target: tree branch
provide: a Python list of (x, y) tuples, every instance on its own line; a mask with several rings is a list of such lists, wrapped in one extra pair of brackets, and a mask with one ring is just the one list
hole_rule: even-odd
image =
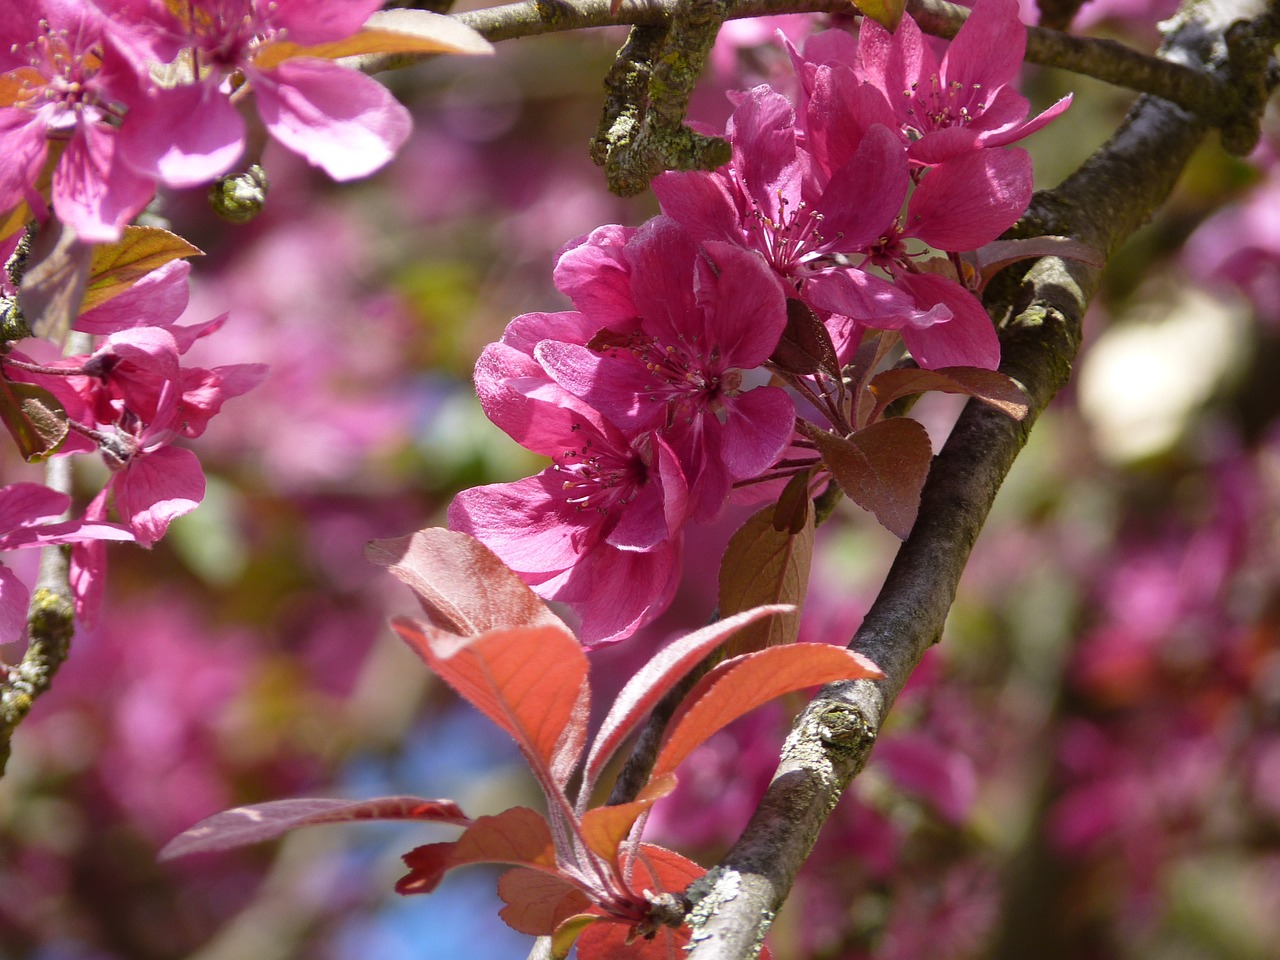
[[(753, 956), (841, 792), (864, 765), (887, 713), (923, 653), (939, 639), (964, 566), (998, 490), (1035, 421), (1067, 379), (1080, 344), (1082, 316), (1099, 282), (1100, 270), (1080, 263), (1045, 257), (993, 307), (1010, 318), (1003, 332), (1003, 371), (1024, 384), (1032, 405), (1026, 420), (1015, 422), (981, 404), (969, 403), (934, 465), (924, 488), (918, 522), (898, 554), (877, 599), (850, 645), (876, 662), (886, 674), (885, 681), (857, 681), (825, 687), (800, 716), (787, 741), (775, 777), (744, 833), (720, 864), (689, 889), (694, 930), (690, 960), (740, 960)], [(1121, 128), (1082, 168), (1053, 192), (1038, 196), (1021, 227), (1025, 232), (1065, 234), (1109, 255), (1163, 203), (1208, 127), (1206, 122), (1161, 99), (1144, 97), (1133, 107)], [(1245, 13), (1244, 3), (1225, 5), (1190, 4), (1162, 47), (1161, 56), (1207, 65), (1221, 56), (1229, 22)]]
[[(1146, 55), (1115, 41), (1076, 36), (1041, 27), (1028, 27), (1026, 62), (1068, 70), (1139, 92), (1162, 97), (1206, 119), (1211, 125), (1225, 127), (1245, 125), (1256, 129), (1256, 88), (1242, 86), (1237, 71), (1219, 75), (1179, 60)], [(453, 14), (492, 42), (595, 27), (630, 25), (667, 27), (683, 0), (628, 0), (616, 15), (611, 14), (609, 0), (522, 0), (522, 2)], [(851, 13), (847, 0), (737, 0), (726, 16), (731, 19), (803, 12)], [(925, 32), (945, 38), (953, 37), (969, 14), (966, 8), (941, 0), (908, 0), (907, 9)], [(1260, 30), (1255, 26), (1247, 34), (1264, 42), (1254, 44), (1253, 57), (1274, 47), (1276, 30)], [(1273, 13), (1262, 16), (1274, 21)]]

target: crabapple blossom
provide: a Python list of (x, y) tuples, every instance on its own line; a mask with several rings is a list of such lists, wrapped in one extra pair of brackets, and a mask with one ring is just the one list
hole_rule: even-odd
[(145, 39), (131, 48), (140, 68), (151, 62), (183, 64), (187, 58), (196, 65), (190, 81), (167, 87), (149, 86), (135, 104), (122, 140), (130, 164), (173, 186), (186, 186), (206, 182), (229, 170), (246, 148), (248, 132), (236, 104), (245, 81), (269, 135), (339, 181), (362, 177), (384, 166), (407, 137), (411, 123), (408, 113), (377, 80), (312, 53), (307, 48), (351, 37), (382, 4), (379, 0), (197, 0), (179, 7), (156, 0), (130, 0), (112, 5)]
[(847, 34), (829, 30), (805, 47), (806, 59), (835, 56), (852, 63), (859, 80), (880, 91), (890, 105), (912, 162), (930, 166), (971, 150), (1007, 146), (1036, 131), (1066, 110), (1072, 100), (1070, 94), (1028, 121), (1029, 102), (1010, 85), (1017, 77), (1025, 52), (1026, 32), (1020, 20), (1018, 0), (978, 0), (939, 64), (912, 16), (905, 16), (893, 34), (869, 18), (864, 18), (859, 29), (856, 58), (841, 57), (836, 48), (851, 45)]
[[(971, 249), (991, 240), (1015, 221), (1030, 199), (1029, 159), (979, 156), (979, 162), (932, 169), (907, 200), (906, 227), (898, 217), (913, 180), (905, 150), (891, 130), (880, 122), (853, 124), (864, 131), (855, 141), (848, 135), (849, 124), (811, 123), (802, 144), (791, 103), (766, 87), (758, 87), (740, 100), (726, 132), (734, 150), (732, 163), (712, 173), (665, 173), (653, 182), (664, 211), (701, 239), (723, 239), (755, 250), (815, 308), (872, 328), (898, 330), (917, 361), (927, 368), (962, 365), (995, 368), (999, 359), (998, 341), (989, 318), (970, 292), (946, 278), (918, 275), (904, 242), (909, 236), (940, 243), (942, 249)], [(846, 101), (843, 92), (823, 81), (809, 100), (811, 115), (827, 119)], [(1011, 178), (993, 187), (992, 165)], [(886, 268), (894, 283), (862, 267)], [(873, 93), (859, 102), (878, 103)], [(925, 189), (935, 174), (939, 185)], [(1003, 202), (991, 204), (993, 190)], [(977, 219), (963, 220), (977, 210)]]
[(125, 159), (121, 144), (122, 119), (139, 82), (119, 46), (127, 29), (90, 5), (69, 0), (10, 0), (0, 12), (0, 149), (6, 160), (0, 168), (0, 212), (25, 201), (40, 215), (45, 209), (35, 186), (52, 148), (57, 154), (51, 182), (52, 209), (83, 241), (102, 242), (118, 239), (122, 229), (152, 198), (156, 179), (139, 171)]
[(464, 490), (449, 508), (449, 527), (477, 537), (545, 598), (569, 604), (582, 617), (581, 641), (592, 646), (624, 639), (667, 608), (679, 579), (682, 526), (688, 511), (688, 486), (676, 455), (656, 430), (627, 435), (601, 414), (553, 383), (531, 357), (505, 342), (489, 345), (476, 365), (477, 388), (487, 415), (521, 444), (552, 459), (552, 465), (534, 477)]
[[(787, 321), (783, 288), (760, 259), (732, 244), (712, 241), (702, 245), (670, 218), (657, 217), (629, 236), (622, 230), (600, 232), (560, 257), (555, 279), (580, 307), (587, 325), (598, 329), (588, 344), (561, 339), (552, 328), (534, 355), (553, 380), (628, 431), (658, 430), (676, 452), (690, 481), (690, 519), (705, 522), (719, 513), (734, 482), (757, 476), (775, 461), (793, 433), (794, 406), (784, 391), (769, 385), (744, 390), (743, 373), (761, 366), (775, 349)], [(622, 245), (608, 242), (626, 236)]]

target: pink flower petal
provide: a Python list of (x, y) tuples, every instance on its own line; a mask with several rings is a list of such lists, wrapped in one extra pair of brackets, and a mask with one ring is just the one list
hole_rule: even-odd
[(411, 116), (380, 83), (370, 77), (328, 61), (309, 58), (289, 59), (271, 71), (251, 71), (251, 79), (261, 116), (272, 136), (340, 182), (365, 176), (386, 165), (403, 143), (411, 130)]
[(58, 517), (67, 509), (70, 503), (70, 497), (41, 484), (25, 482), (8, 484), (0, 488), (0, 549), (5, 549), (2, 538), (12, 530), (33, 523)]
[(115, 132), (90, 124), (80, 124), (68, 142), (53, 174), (52, 183), (53, 206), (60, 220), (72, 228), (81, 240), (92, 243), (111, 242), (119, 239), (124, 226), (144, 208), (154, 194), (154, 180), (136, 172), (122, 161), (118, 154)]
[(948, 83), (959, 83), (966, 87), (975, 85), (984, 90), (994, 90), (1012, 81), (1021, 67), (1025, 52), (1026, 31), (1019, 18), (1019, 0), (978, 0), (945, 54), (940, 72)]
[(271, 0), (271, 19), (274, 26), (285, 30), (290, 41), (305, 45), (316, 44), (345, 38), (359, 31), (371, 15), (382, 8), (384, 0)]
[(635, 228), (617, 229), (611, 225), (594, 231), (582, 243), (565, 250), (558, 259), (554, 272), (554, 285), (569, 297), (578, 311), (590, 318), (595, 327), (580, 341), (574, 336), (547, 333), (542, 336), (585, 343), (601, 328), (630, 323), (637, 315), (631, 292), (631, 270), (623, 252), (624, 245), (635, 233)]
[(591, 515), (566, 514), (559, 488), (563, 480), (550, 470), (510, 483), (488, 485), (464, 490), (455, 497), (448, 510), (449, 528), (471, 535), (482, 542), (517, 573), (547, 574), (560, 572), (573, 566), (579, 560), (584, 534), (595, 521)]
[(5, 107), (0, 109), (0, 149), (5, 157), (0, 167), (0, 210), (7, 210), (24, 200), (32, 189), (44, 164), (47, 150), (47, 142), (43, 125), (38, 122), (35, 114), (26, 110)]
[(585, 647), (606, 645), (626, 639), (665, 610), (673, 598), (681, 567), (681, 544), (669, 541), (654, 551), (641, 553), (604, 547), (592, 556), (592, 562), (579, 564), (554, 590), (542, 594), (548, 598), (570, 604), (583, 620), (578, 637)]
[(95, 335), (106, 335), (137, 326), (164, 326), (172, 323), (179, 318), (189, 302), (188, 276), (191, 264), (185, 260), (173, 260), (147, 274), (122, 293), (79, 315), (72, 325), (76, 330)]
[(650, 185), (664, 213), (681, 223), (698, 240), (710, 239), (742, 242), (742, 232), (737, 208), (722, 176), (694, 170), (694, 172), (667, 172), (654, 179)]
[(794, 431), (795, 419), (794, 403), (786, 392), (778, 387), (764, 386), (743, 393), (725, 405), (726, 417), (723, 426), (723, 453), (728, 470), (735, 480), (751, 479), (761, 474), (776, 461), (788, 444)]
[(214, 81), (148, 90), (134, 101), (120, 132), (121, 152), (126, 161), (142, 174), (175, 187), (186, 187), (210, 182), (230, 170), (245, 149), (245, 123), (236, 109)]
[(930, 169), (909, 201), (905, 234), (918, 237), (939, 250), (959, 252), (973, 250), (995, 239), (1016, 222), (1029, 205), (1033, 189), (1031, 156), (1019, 148), (976, 151), (956, 157)]
[(954, 282), (943, 277), (924, 273), (899, 276), (898, 281), (925, 308), (938, 304), (944, 305), (952, 314), (950, 320), (923, 328), (907, 325), (900, 330), (905, 345), (919, 364), (928, 370), (954, 366), (970, 366), (996, 370), (1000, 359), (1000, 343), (991, 319), (974, 295)]
[(786, 325), (786, 298), (781, 281), (758, 254), (728, 243), (708, 242), (703, 247), (703, 256), (698, 262), (696, 294), (703, 318), (702, 329), (693, 328), (682, 332), (702, 339), (702, 353), (707, 357), (709, 369), (755, 369), (775, 351)]
[(869, 129), (851, 158), (833, 174), (821, 198), (820, 211), (822, 215), (821, 232), (832, 248), (839, 250), (859, 250), (874, 244), (895, 222), (907, 193), (910, 179), (906, 152), (896, 134), (885, 126), (877, 124)]
[(162, 447), (152, 451), (138, 454), (114, 477), (112, 483), (117, 511), (133, 531), (139, 544), (149, 546), (163, 536), (172, 520), (195, 509), (205, 495), (205, 478), (198, 459), (190, 450), (173, 447)]

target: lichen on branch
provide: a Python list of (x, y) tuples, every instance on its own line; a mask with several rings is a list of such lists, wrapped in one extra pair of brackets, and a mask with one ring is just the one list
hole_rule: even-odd
[(683, 124), (688, 102), (721, 25), (735, 0), (688, 0), (677, 5), (668, 26), (634, 26), (605, 82), (607, 97), (604, 114), (591, 149), (592, 160), (604, 167), (609, 190), (623, 197), (642, 193), (654, 177), (666, 170), (711, 170), (729, 161), (729, 146), (723, 139), (699, 134)]

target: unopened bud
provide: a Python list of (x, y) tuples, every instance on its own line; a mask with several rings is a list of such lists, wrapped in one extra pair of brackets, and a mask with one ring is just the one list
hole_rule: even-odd
[(265, 170), (259, 164), (252, 164), (247, 170), (222, 177), (211, 186), (208, 194), (211, 207), (222, 218), (236, 224), (247, 223), (260, 213), (265, 205), (269, 184)]

